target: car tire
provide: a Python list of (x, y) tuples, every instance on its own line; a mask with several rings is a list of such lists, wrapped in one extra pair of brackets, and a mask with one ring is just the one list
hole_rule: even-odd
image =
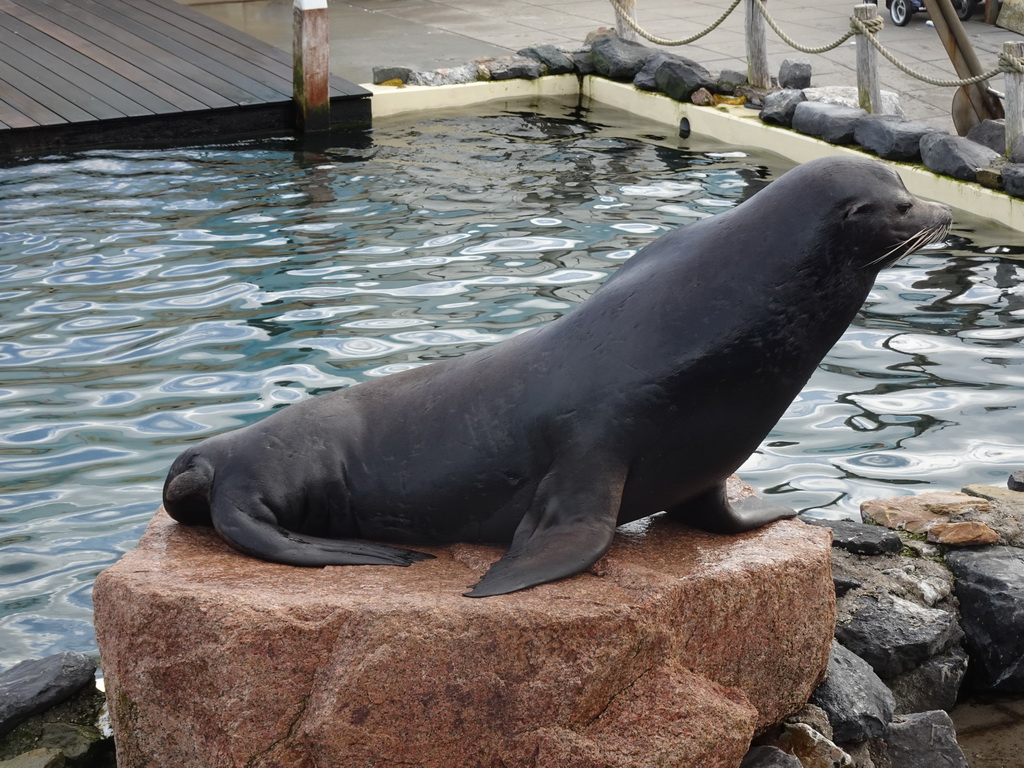
[(953, 0), (954, 9), (955, 9), (957, 17), (962, 21), (969, 19), (974, 13), (977, 7), (977, 0)]
[[(895, 25), (901, 27), (907, 25), (913, 13), (913, 8), (910, 3), (910, 0), (892, 0), (889, 9), (890, 18)], [(961, 0), (965, 2), (970, 0)]]

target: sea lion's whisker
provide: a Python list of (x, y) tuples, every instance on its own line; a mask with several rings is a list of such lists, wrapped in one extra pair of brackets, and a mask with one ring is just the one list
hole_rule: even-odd
[(950, 224), (942, 223), (919, 231), (894, 246), (888, 251), (874, 260), (865, 264), (864, 267), (870, 267), (890, 260), (894, 263), (907, 254), (914, 252), (931, 243), (940, 241), (949, 232)]

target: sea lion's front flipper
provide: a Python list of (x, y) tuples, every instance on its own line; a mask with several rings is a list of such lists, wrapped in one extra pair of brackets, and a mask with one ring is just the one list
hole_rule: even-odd
[(330, 539), (304, 535), (289, 531), (277, 525), (275, 516), (260, 498), (253, 496), (247, 499), (244, 508), (236, 502), (215, 496), (212, 506), (213, 525), (222, 538), (241, 552), (265, 560), (294, 566), (317, 567), (331, 565), (389, 565), (406, 566), (419, 561), (433, 558), (433, 555), (367, 542), (343, 539)]
[[(465, 596), (484, 597), (508, 593), (582, 572), (600, 558), (611, 545), (620, 505), (625, 469), (595, 467), (593, 461), (587, 461), (587, 467), (556, 464), (540, 482), (530, 509), (517, 528), (510, 548), (502, 558), (493, 564), (483, 578)], [(581, 451), (576, 458), (577, 464), (585, 460)]]
[(713, 533), (740, 533), (752, 530), (772, 522), (797, 515), (795, 510), (757, 496), (750, 496), (734, 502), (728, 500), (725, 484), (723, 483), (668, 511), (671, 516), (685, 523)]

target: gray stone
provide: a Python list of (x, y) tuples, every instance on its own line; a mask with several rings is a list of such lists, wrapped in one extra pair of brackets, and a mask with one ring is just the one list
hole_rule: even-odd
[(927, 660), (920, 666), (893, 679), (889, 684), (897, 703), (896, 712), (902, 714), (939, 710), (949, 711), (955, 706), (960, 688), (968, 666), (968, 655), (961, 647), (955, 646), (947, 652)]
[(1002, 167), (1002, 181), (1004, 191), (1013, 196), (1019, 198), (1024, 198), (1024, 163), (1013, 162)]
[(482, 64), (488, 71), (492, 80), (525, 79), (535, 80), (543, 74), (540, 62), (524, 56), (510, 56), (493, 59)]
[(969, 768), (962, 750), (957, 742), (954, 725), (946, 712), (939, 710), (896, 717), (890, 727), (888, 739), (888, 755), (892, 766), (900, 768)]
[(825, 680), (812, 693), (810, 702), (824, 710), (828, 715), (833, 731), (833, 737), (836, 743), (858, 742), (883, 736), (892, 718), (896, 703), (892, 693), (875, 673), (867, 662), (834, 640)]
[(484, 80), (490, 78), (490, 72), (479, 63), (471, 62), (466, 64), (451, 68), (443, 68), (435, 71), (423, 72), (413, 72), (409, 77), (407, 82), (411, 85), (430, 86), (461, 84)]
[(645, 46), (635, 42), (623, 40), (617, 36), (600, 36), (593, 41), (591, 47), (592, 60), (596, 73), (613, 80), (631, 81), (643, 67), (647, 60), (654, 52)]
[(633, 85), (638, 88), (645, 91), (658, 91), (659, 89), (655, 77), (657, 71), (663, 63), (673, 57), (670, 53), (656, 52), (648, 58), (644, 65), (636, 75), (633, 80)]
[(802, 768), (802, 762), (796, 757), (772, 746), (763, 745), (752, 748), (743, 759), (740, 768)]
[(784, 127), (791, 127), (794, 113), (798, 104), (805, 102), (806, 98), (801, 90), (786, 89), (788, 90), (773, 91), (765, 96), (763, 107), (760, 113), (760, 119), (767, 124), (776, 125)]
[(1000, 158), (999, 154), (990, 149), (965, 138), (953, 136), (938, 132), (925, 134), (921, 139), (920, 145), (922, 161), (928, 169), (936, 173), (949, 176), (965, 181), (975, 181), (978, 169), (992, 164)]
[(1001, 155), (1005, 154), (1005, 120), (1001, 119), (996, 120), (986, 119), (970, 128), (966, 135), (967, 139), (983, 145)]
[(784, 89), (801, 89), (811, 87), (811, 62), (804, 58), (785, 58), (781, 65), (778, 78), (779, 86)]
[(592, 54), (590, 50), (573, 53), (573, 62), (576, 73), (580, 76), (586, 76), (592, 74), (596, 71), (593, 63)]
[(878, 675), (884, 679), (891, 679), (916, 667), (932, 656), (947, 651), (962, 635), (954, 614), (943, 610), (923, 607), (903, 598), (890, 595), (859, 595), (846, 600), (853, 600), (853, 607), (847, 620), (837, 622), (836, 637), (845, 647), (869, 663)]
[[(813, 101), (857, 108), (860, 107), (858, 90), (856, 86), (824, 86), (803, 89), (808, 101)], [(881, 108), (878, 114), (899, 116), (903, 117), (904, 113), (899, 101), (899, 96), (894, 92), (882, 90), (881, 95)]]
[(727, 69), (722, 70), (718, 78), (718, 92), (725, 94), (734, 94), (737, 87), (747, 84), (747, 73), (735, 70)]
[(854, 134), (856, 143), (873, 152), (883, 159), (901, 161), (918, 161), (920, 157), (920, 142), (923, 135), (937, 131), (933, 127), (920, 123), (905, 121), (892, 115), (869, 115), (857, 124)]
[(697, 63), (681, 57), (673, 56), (661, 63), (655, 74), (655, 81), (659, 91), (678, 101), (688, 101), (697, 90), (704, 87), (710, 91), (715, 87), (714, 79), (704, 67)]
[(88, 684), (93, 683), (96, 667), (94, 661), (85, 655), (74, 652), (67, 652), (36, 660), (23, 661), (0, 675), (0, 735), (8, 732), (27, 717), (45, 710), (68, 699)]
[(798, 104), (795, 109), (792, 124), (793, 128), (803, 133), (820, 138), (833, 144), (848, 144), (853, 142), (856, 125), (867, 113), (862, 109), (823, 103), (806, 101)]
[(1008, 475), (1007, 484), (1008, 489), (1013, 491), (1024, 492), (1024, 470), (1016, 471)]
[(17, 756), (9, 760), (0, 761), (0, 768), (65, 768), (67, 763), (63, 753), (58, 750), (50, 748), (40, 748)]
[(800, 519), (805, 523), (830, 528), (833, 533), (832, 545), (855, 554), (874, 555), (888, 553), (899, 553), (902, 549), (902, 541), (898, 534), (884, 527), (845, 520), (834, 520), (801, 515)]
[(397, 80), (403, 83), (408, 83), (410, 78), (414, 74), (414, 70), (408, 67), (398, 66), (376, 66), (372, 68), (372, 82), (375, 84), (382, 84), (389, 81)]
[(542, 66), (545, 74), (552, 75), (568, 74), (574, 71), (573, 60), (554, 45), (548, 44), (544, 45), (530, 46), (517, 51), (518, 55), (537, 60)]
[(73, 761), (81, 761), (87, 758), (90, 752), (102, 741), (103, 737), (98, 728), (70, 723), (55, 722), (44, 724), (39, 744), (43, 748), (52, 748), (60, 750), (65, 757)]
[(1014, 692), (1024, 691), (1024, 550), (1003, 546), (994, 546), (976, 550), (957, 550), (946, 554), (946, 561), (957, 578), (955, 593), (960, 603), (961, 619), (966, 637), (965, 643), (971, 659), (969, 679), (973, 686), (995, 691)]

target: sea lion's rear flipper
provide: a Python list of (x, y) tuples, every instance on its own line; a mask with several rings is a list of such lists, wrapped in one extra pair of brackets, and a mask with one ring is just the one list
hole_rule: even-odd
[(669, 511), (670, 515), (685, 523), (713, 533), (740, 533), (752, 530), (778, 520), (796, 516), (796, 511), (758, 496), (751, 496), (731, 503), (728, 499), (725, 484), (723, 483)]
[(540, 482), (531, 507), (517, 528), (510, 548), (502, 558), (493, 564), (483, 578), (465, 596), (482, 597), (504, 594), (580, 573), (599, 559), (611, 545), (620, 505), (625, 470), (609, 468), (605, 473), (590, 460), (586, 467), (556, 465)]
[(331, 565), (388, 565), (407, 566), (422, 560), (433, 559), (433, 555), (367, 542), (343, 539), (329, 539), (299, 534), (286, 530), (278, 525), (273, 514), (259, 498), (249, 498), (244, 509), (231, 502), (216, 497), (212, 506), (213, 525), (222, 538), (241, 552), (265, 560), (294, 566), (317, 567)]

